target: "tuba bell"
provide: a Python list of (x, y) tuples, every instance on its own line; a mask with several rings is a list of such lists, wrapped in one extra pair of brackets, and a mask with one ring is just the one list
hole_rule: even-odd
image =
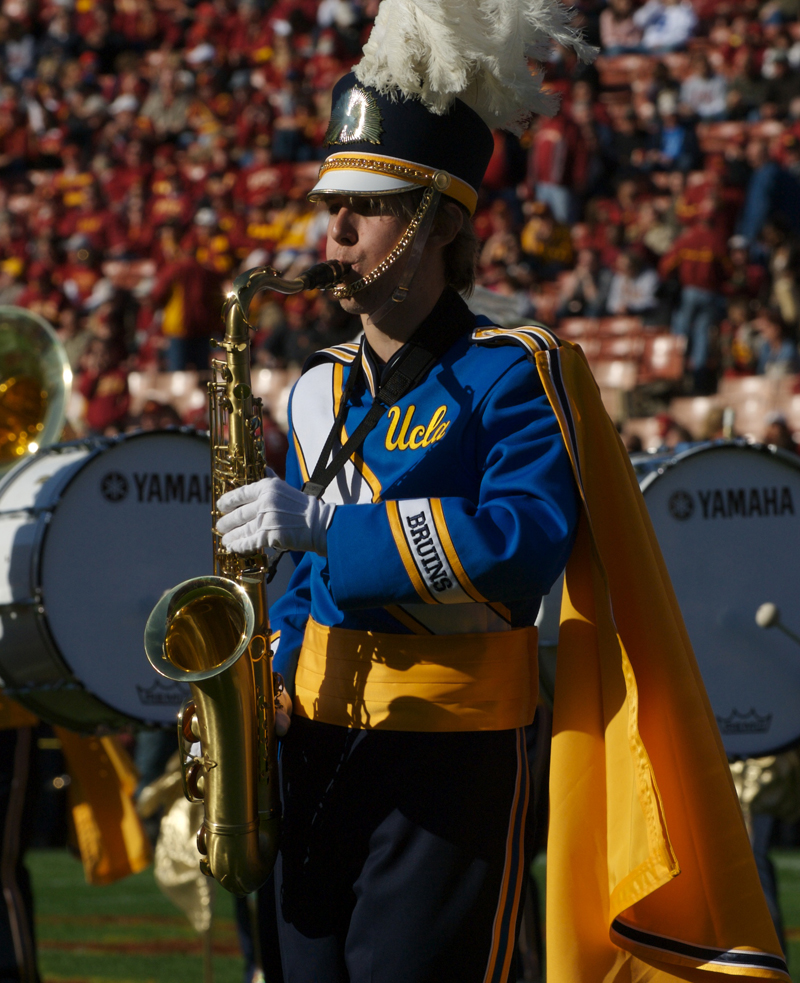
[(66, 417), (66, 411), (71, 391), (72, 375), (65, 348), (50, 325), (39, 315), (20, 307), (0, 306), (0, 474), (40, 448), (56, 442), (60, 437)]

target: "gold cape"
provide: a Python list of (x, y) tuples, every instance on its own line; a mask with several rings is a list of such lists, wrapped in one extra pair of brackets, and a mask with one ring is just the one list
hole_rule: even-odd
[(566, 569), (556, 675), (550, 791), (550, 826), (547, 860), (547, 955), (549, 983), (662, 983), (674, 980), (707, 981), (713, 972), (751, 980), (790, 980), (763, 895), (722, 743), (662, 555), (629, 458), (605, 409), (583, 353), (575, 346), (564, 343), (535, 355), (539, 375), (558, 418), (583, 503), (576, 543)]

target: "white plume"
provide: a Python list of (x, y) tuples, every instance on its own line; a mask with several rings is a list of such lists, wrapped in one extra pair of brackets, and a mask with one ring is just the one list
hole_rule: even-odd
[(558, 0), (382, 0), (374, 26), (355, 74), (359, 80), (385, 94), (420, 99), (432, 113), (444, 114), (457, 96), (472, 107), (490, 127), (522, 132), (533, 114), (553, 115), (558, 107), (558, 97), (542, 91), (542, 75), (531, 71), (527, 59), (546, 61), (554, 41), (574, 49), (582, 61), (592, 61), (597, 50), (585, 43), (581, 33), (571, 26), (572, 11)]

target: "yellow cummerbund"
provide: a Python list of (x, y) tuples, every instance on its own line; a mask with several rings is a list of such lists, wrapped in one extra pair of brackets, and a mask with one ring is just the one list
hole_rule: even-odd
[(379, 633), (325, 627), (309, 618), (300, 654), (295, 683), (294, 713), (302, 717), (351, 728), (434, 732), (514, 729), (532, 723), (538, 687), (537, 654), (537, 631), (535, 627), (483, 634), (413, 635)]

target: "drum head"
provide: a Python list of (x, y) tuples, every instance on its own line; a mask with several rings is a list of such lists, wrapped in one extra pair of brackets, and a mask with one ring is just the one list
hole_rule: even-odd
[(755, 622), (756, 611), (765, 601), (777, 604), (788, 627), (800, 635), (798, 560), (800, 553), (800, 461), (764, 448), (737, 444), (717, 444), (686, 451), (657, 472), (644, 476), (641, 486), (720, 730), (727, 753), (732, 756), (760, 756), (800, 740), (800, 646), (777, 628), (761, 629)]
[(172, 724), (178, 707), (188, 695), (188, 687), (162, 680), (149, 665), (143, 651), (144, 627), (149, 614), (163, 592), (187, 577), (206, 572), (211, 566), (209, 446), (206, 437), (186, 432), (155, 432), (130, 436), (92, 457), (67, 486), (47, 528), (41, 555), (41, 587), (46, 619), (57, 648), (76, 677), (91, 693), (120, 713), (143, 722)]

